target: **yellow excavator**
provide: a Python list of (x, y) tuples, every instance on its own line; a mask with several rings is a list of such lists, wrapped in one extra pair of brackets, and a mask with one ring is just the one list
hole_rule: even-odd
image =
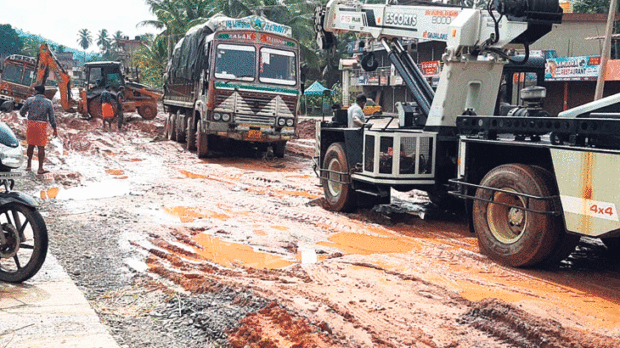
[(124, 87), (123, 93), (124, 97), (123, 112), (136, 112), (146, 120), (154, 119), (157, 114), (157, 101), (164, 95), (160, 91), (126, 79), (120, 62), (93, 62), (84, 64), (84, 70), (86, 82), (85, 88), (79, 88), (79, 99), (73, 99), (71, 92), (71, 77), (60, 64), (46, 43), (40, 46), (35, 74), (35, 84), (45, 84), (50, 71), (54, 72), (60, 92), (62, 108), (68, 112), (78, 112), (85, 117), (102, 118), (100, 95), (106, 86), (111, 86), (115, 96), (119, 93), (120, 87)]

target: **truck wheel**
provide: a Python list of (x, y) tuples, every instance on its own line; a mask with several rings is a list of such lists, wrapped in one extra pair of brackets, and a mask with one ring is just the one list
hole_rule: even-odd
[(180, 110), (178, 110), (176, 116), (176, 121), (175, 125), (176, 129), (176, 136), (177, 142), (181, 143), (185, 143), (186, 141), (186, 128), (185, 130), (186, 122), (185, 120), (187, 118), (182, 114)]
[[(483, 199), (525, 208), (526, 202), (524, 198), (508, 193), (477, 189), (473, 208), (473, 223), (481, 251), (492, 259), (515, 267), (530, 266), (538, 263), (550, 256), (554, 252), (563, 228), (560, 218), (551, 215), (539, 214), (500, 204), (493, 204), (479, 199)], [(538, 196), (551, 196), (554, 189), (549, 187), (543, 174), (531, 166), (519, 164), (509, 164), (496, 167), (483, 178), (481, 186), (500, 189), (513, 192)], [(549, 211), (553, 209), (553, 202), (540, 200), (530, 200), (529, 207), (534, 210)]]
[(154, 119), (157, 115), (157, 108), (152, 105), (143, 105), (138, 108), (138, 113), (142, 118), (146, 120), (150, 120)]
[(13, 101), (7, 101), (3, 103), (2, 103), (0, 107), (0, 110), (7, 112), (11, 112), (15, 109), (15, 105)]
[(330, 180), (326, 178), (321, 178), (321, 185), (323, 186), (325, 198), (327, 202), (329, 209), (335, 211), (352, 211), (355, 207), (355, 193), (350, 184), (345, 184), (337, 182), (339, 175), (331, 172), (342, 172), (349, 173), (349, 168), (346, 155), (344, 148), (344, 142), (332, 143), (327, 150), (323, 163), (323, 169), (329, 171), (325, 173)]
[(186, 131), (187, 131), (186, 138), (186, 146), (187, 150), (192, 151), (196, 150), (196, 126), (194, 122), (193, 118), (189, 117), (187, 120), (187, 124)]
[(176, 115), (170, 113), (167, 119), (167, 132), (166, 130), (168, 140), (175, 141), (176, 141)]
[(196, 150), (198, 158), (205, 158), (208, 156), (209, 148), (209, 139), (208, 134), (204, 133), (200, 124), (198, 124), (197, 128)]
[(283, 142), (279, 143), (275, 143), (273, 146), (273, 151), (275, 156), (279, 158), (283, 158), (285, 154), (286, 150), (286, 142)]
[(102, 113), (102, 109), (100, 97), (95, 97), (88, 102), (88, 113), (90, 114), (91, 118), (103, 118)]

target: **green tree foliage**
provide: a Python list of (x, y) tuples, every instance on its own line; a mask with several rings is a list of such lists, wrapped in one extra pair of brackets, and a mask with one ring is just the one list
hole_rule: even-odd
[(20, 53), (23, 47), (23, 42), (17, 33), (10, 24), (0, 25), (0, 56), (7, 56), (13, 54)]
[(573, 12), (578, 13), (608, 13), (610, 4), (610, 0), (577, 0), (573, 2)]
[(162, 37), (156, 37), (146, 36), (145, 38), (147, 42), (137, 51), (131, 63), (141, 71), (141, 82), (151, 86), (159, 87), (163, 86), (163, 76), (167, 62), (167, 39)]
[(87, 29), (82, 29), (78, 31), (78, 39), (77, 41), (80, 47), (82, 47), (84, 51), (84, 62), (86, 59), (86, 49), (88, 49), (92, 43), (92, 36), (89, 30)]
[(39, 51), (41, 44), (45, 42), (45, 41), (34, 35), (29, 35), (21, 39), (23, 39), (24, 46), (23, 44), (22, 54), (27, 56), (36, 57), (38, 56)]

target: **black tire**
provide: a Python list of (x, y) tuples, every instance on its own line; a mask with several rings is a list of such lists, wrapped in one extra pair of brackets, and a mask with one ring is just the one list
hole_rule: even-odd
[(175, 141), (176, 141), (177, 137), (176, 126), (176, 115), (172, 114), (171, 113), (167, 119), (168, 126), (167, 124), (167, 132), (166, 130), (168, 140)]
[(283, 158), (285, 154), (286, 150), (286, 142), (281, 142), (283, 143), (275, 143), (273, 146), (273, 152), (275, 156), (279, 158)]
[(360, 63), (363, 70), (370, 72), (375, 71), (378, 67), (379, 63), (377, 58), (375, 57), (373, 53), (367, 53), (367, 54), (363, 56), (361, 61)]
[[(479, 200), (475, 200), (473, 206), (473, 223), (481, 251), (492, 259), (514, 267), (532, 266), (551, 256), (557, 246), (563, 227), (559, 218), (551, 215), (534, 213), (498, 204), (494, 204)], [(537, 170), (530, 166), (519, 164), (508, 164), (499, 166), (490, 171), (482, 180), (481, 185), (483, 186), (537, 196), (551, 196), (554, 189), (549, 187), (544, 176)], [(478, 189), (476, 193), (476, 198), (489, 200), (519, 206), (524, 206), (524, 199), (518, 196), (500, 192)], [(549, 211), (553, 208), (552, 202), (541, 200), (530, 200), (529, 207), (534, 210)]]
[[(539, 264), (544, 267), (553, 267), (558, 266), (559, 262), (567, 258), (575, 249), (580, 240), (580, 236), (567, 233), (566, 230), (563, 219), (558, 215), (556, 223), (561, 226), (555, 246), (553, 246), (550, 254)], [(558, 195), (558, 190), (557, 183), (552, 173), (541, 167), (533, 166), (531, 167), (536, 171), (538, 176), (542, 178), (549, 190), (551, 195)]]
[(156, 104), (154, 105), (144, 105), (139, 107), (138, 109), (138, 113), (142, 118), (146, 120), (150, 120), (154, 119), (157, 115), (157, 108)]
[(196, 149), (196, 125), (194, 122), (193, 118), (189, 117), (188, 117), (187, 121), (186, 132), (186, 146), (187, 150), (191, 151), (195, 151)]
[(199, 123), (197, 126), (196, 149), (196, 151), (198, 158), (204, 158), (208, 157), (209, 151), (209, 138), (208, 134), (204, 133)]
[(605, 244), (605, 245), (610, 253), (615, 254), (620, 260), (620, 237), (616, 238), (604, 238), (600, 240)]
[(185, 143), (186, 141), (186, 130), (185, 128), (187, 124), (185, 120), (186, 120), (186, 117), (182, 114), (180, 110), (177, 111), (175, 127), (176, 127), (176, 138), (177, 142), (181, 143)]
[(98, 96), (88, 101), (88, 113), (90, 114), (91, 118), (98, 118), (102, 119), (103, 118), (102, 111), (101, 98)]
[[(337, 211), (352, 211), (355, 207), (355, 193), (350, 184), (343, 184), (329, 180), (326, 178), (321, 178), (321, 184), (324, 190), (325, 199), (330, 210)], [(323, 169), (332, 171), (350, 173), (343, 142), (332, 143), (327, 150), (323, 163)], [(339, 175), (328, 173), (323, 174), (336, 180)]]
[(12, 101), (7, 101), (3, 103), (1, 103), (0, 108), (1, 111), (10, 112), (12, 112), (15, 108), (15, 103)]
[[(37, 210), (18, 203), (11, 203), (0, 207), (0, 222), (2, 227), (0, 233), (4, 233), (7, 243), (0, 246), (0, 254), (2, 254), (0, 261), (0, 281), (15, 283), (19, 283), (31, 278), (39, 271), (45, 260), (47, 254), (48, 244), (48, 237), (46, 225), (41, 215)], [(19, 249), (15, 251), (17, 244), (19, 240)], [(7, 255), (15, 254), (11, 256)]]

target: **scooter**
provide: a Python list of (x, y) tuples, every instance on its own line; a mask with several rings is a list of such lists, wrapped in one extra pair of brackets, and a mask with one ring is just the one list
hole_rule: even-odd
[(21, 173), (11, 171), (18, 168), (23, 164), (24, 158), (22, 147), (11, 129), (4, 123), (0, 121), (0, 257), (0, 281), (15, 283), (19, 283), (31, 278), (39, 271), (45, 260), (48, 248), (48, 236), (46, 224), (37, 208), (38, 204), (32, 197), (24, 193), (13, 190), (15, 180), (21, 178)]

